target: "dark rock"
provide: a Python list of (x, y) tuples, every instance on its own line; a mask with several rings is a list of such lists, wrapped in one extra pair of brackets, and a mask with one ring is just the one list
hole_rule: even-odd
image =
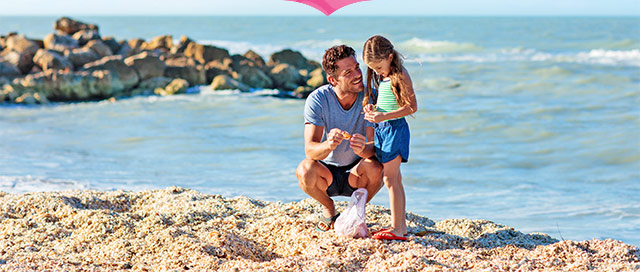
[(165, 52), (169, 52), (170, 50), (173, 46), (173, 39), (171, 35), (167, 35), (163, 36), (159, 36), (152, 39), (149, 43), (144, 46), (144, 49), (149, 50), (159, 50)]
[(72, 38), (72, 37), (65, 34), (60, 34), (52, 33), (48, 35), (43, 39), (45, 49), (50, 49), (58, 51), (63, 52), (68, 49), (74, 49), (79, 47), (79, 44), (77, 40)]
[(326, 78), (326, 74), (322, 68), (318, 68), (309, 73), (310, 78), (305, 83), (313, 89), (317, 88), (328, 83), (327, 79)]
[(6, 38), (5, 45), (5, 51), (14, 51), (18, 53), (33, 57), (40, 47), (36, 43), (22, 35), (11, 35)]
[(85, 47), (86, 48), (81, 48), (70, 50), (65, 51), (65, 57), (72, 63), (74, 67), (78, 68), (82, 67), (86, 64), (100, 59), (101, 57), (93, 50), (89, 48)]
[(206, 77), (205, 70), (199, 66), (184, 65), (178, 66), (171, 65), (167, 65), (165, 69), (164, 76), (171, 78), (181, 78), (187, 80), (191, 86), (202, 85), (206, 84)]
[(154, 94), (154, 90), (160, 88), (160, 89), (164, 89), (173, 79), (172, 78), (164, 77), (156, 77), (141, 81), (137, 88), (132, 91), (131, 94), (132, 96), (139, 95), (149, 95)]
[(29, 73), (34, 65), (33, 61), (33, 57), (36, 53), (30, 54), (24, 53), (20, 53), (16, 51), (10, 50), (5, 49), (0, 55), (0, 62), (7, 62), (15, 66), (20, 70), (23, 75)]
[(189, 86), (189, 84), (186, 80), (182, 79), (173, 79), (167, 86), (163, 88), (156, 88), (153, 93), (163, 96), (178, 94), (185, 93)]
[(102, 42), (109, 48), (111, 52), (116, 53), (120, 50), (120, 44), (112, 37), (106, 37), (102, 39)]
[(78, 41), (79, 46), (83, 46), (92, 40), (99, 40), (101, 39), (100, 35), (97, 30), (81, 30), (73, 34), (72, 38)]
[(120, 41), (122, 42), (119, 42), (120, 47), (116, 54), (119, 55), (120, 55), (126, 58), (127, 57), (131, 55), (132, 49), (130, 45), (125, 41)]
[(30, 75), (29, 75), (5, 87), (5, 92), (8, 92), (11, 96), (18, 97), (29, 93), (33, 94), (38, 93), (49, 100), (56, 101), (74, 101), (96, 99), (100, 99), (110, 97), (116, 92), (122, 88), (118, 81), (114, 81), (109, 71), (102, 71), (104, 70), (90, 72), (86, 71), (73, 73), (63, 72), (59, 70), (52, 70)]
[(255, 52), (251, 50), (248, 50), (243, 56), (248, 59), (252, 61), (256, 66), (257, 67), (261, 69), (266, 71), (266, 69), (268, 69), (266, 64), (263, 58)]
[(135, 69), (138, 73), (141, 79), (144, 80), (156, 77), (160, 77), (164, 75), (164, 71), (167, 65), (158, 57), (151, 54), (147, 52), (144, 52), (137, 55), (132, 56), (125, 59), (125, 64)]
[(305, 58), (300, 52), (291, 50), (290, 49), (286, 49), (275, 53), (271, 55), (268, 65), (271, 66), (275, 66), (279, 64), (285, 63), (293, 66), (298, 69), (313, 70), (316, 68), (313, 63)]
[(214, 60), (222, 60), (230, 57), (228, 50), (222, 48), (214, 47), (216, 46), (204, 45), (198, 44), (194, 42), (190, 42), (184, 52), (185, 56), (190, 57), (195, 59), (201, 63), (207, 63)]
[(189, 44), (193, 42), (191, 39), (185, 36), (181, 36), (179, 44), (173, 46), (170, 51), (173, 54), (184, 53), (184, 52)]
[(270, 77), (273, 79), (275, 88), (287, 91), (291, 91), (295, 89), (302, 84), (303, 78), (295, 67), (286, 63), (282, 63), (275, 66), (270, 72)]
[(123, 90), (128, 90), (133, 88), (139, 83), (140, 79), (136, 70), (126, 65), (123, 60), (122, 56), (117, 55), (105, 57), (97, 61), (85, 64), (82, 70), (85, 71), (108, 70), (110, 71), (113, 77), (120, 80), (123, 86)]
[(227, 75), (217, 75), (212, 81), (211, 86), (213, 90), (239, 90), (245, 92), (249, 91), (250, 87), (245, 84), (238, 81), (234, 79)]
[(241, 81), (254, 88), (264, 89), (267, 88), (273, 88), (274, 83), (272, 79), (264, 72), (259, 68), (255, 66), (249, 65), (241, 65), (235, 70), (240, 76)]
[(128, 41), (128, 45), (130, 46), (131, 50), (128, 56), (122, 56), (125, 57), (135, 55), (142, 52), (147, 45), (147, 44), (144, 39), (139, 39), (135, 38), (137, 39), (132, 39)]
[(98, 26), (92, 24), (88, 24), (78, 21), (72, 19), (67, 17), (62, 17), (56, 21), (54, 25), (54, 29), (62, 31), (68, 35), (72, 35), (81, 30), (94, 30), (99, 31)]
[[(4, 62), (0, 61), (0, 77), (16, 77), (21, 76), (22, 73), (18, 67), (9, 62)], [(1, 88), (1, 83), (0, 86)]]
[(34, 64), (40, 67), (43, 71), (54, 70), (62, 70), (69, 71), (73, 70), (73, 64), (66, 58), (56, 52), (56, 51), (44, 49), (38, 50), (33, 59)]
[(100, 58), (102, 58), (113, 55), (113, 51), (110, 48), (110, 47), (105, 44), (100, 40), (92, 40), (87, 43), (84, 47), (89, 49), (96, 53)]

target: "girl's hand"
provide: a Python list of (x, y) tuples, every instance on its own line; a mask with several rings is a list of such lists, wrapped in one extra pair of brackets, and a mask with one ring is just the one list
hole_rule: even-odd
[(365, 115), (364, 119), (368, 121), (373, 123), (377, 123), (381, 122), (385, 120), (385, 114), (381, 112), (367, 112), (369, 113), (365, 113)]
[(372, 104), (368, 104), (363, 107), (363, 112), (366, 113), (374, 112), (376, 110), (376, 106)]

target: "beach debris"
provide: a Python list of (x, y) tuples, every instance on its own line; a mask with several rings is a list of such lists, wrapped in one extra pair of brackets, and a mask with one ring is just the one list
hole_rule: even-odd
[[(461, 270), (504, 271), (638, 271), (640, 267), (640, 253), (638, 247), (614, 240), (558, 241), (545, 234), (525, 234), (509, 227), (485, 220), (451, 219), (436, 222), (424, 216), (407, 213), (409, 235), (404, 243), (389, 243), (368, 238), (355, 239), (342, 236), (333, 231), (319, 232), (314, 229), (315, 216), (323, 211), (313, 198), (287, 203), (263, 201), (242, 196), (231, 198), (207, 194), (180, 187), (171, 187), (166, 189), (135, 192), (82, 190), (17, 194), (0, 193), (0, 264), (3, 271), (85, 270), (106, 271), (129, 269), (138, 271), (145, 270), (248, 271), (391, 271), (457, 271)], [(388, 208), (369, 204), (366, 208), (366, 222), (371, 230), (388, 226), (391, 220)], [(342, 212), (349, 204), (345, 201), (337, 201), (336, 208)]]

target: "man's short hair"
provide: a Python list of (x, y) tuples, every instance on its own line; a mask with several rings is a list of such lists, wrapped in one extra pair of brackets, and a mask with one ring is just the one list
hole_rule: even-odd
[(332, 77), (336, 77), (336, 73), (338, 69), (337, 62), (343, 59), (350, 57), (355, 57), (355, 50), (347, 45), (337, 45), (339, 46), (334, 46), (326, 50), (323, 56), (322, 66), (326, 73)]

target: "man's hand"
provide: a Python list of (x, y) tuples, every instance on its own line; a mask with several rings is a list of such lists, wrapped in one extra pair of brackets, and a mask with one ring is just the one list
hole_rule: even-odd
[(359, 134), (353, 134), (351, 137), (350, 142), (350, 146), (354, 153), (359, 156), (364, 158), (364, 152), (366, 145), (366, 139), (363, 135)]
[(326, 142), (327, 142), (331, 151), (335, 150), (337, 147), (344, 139), (343, 131), (339, 129), (335, 128), (330, 130), (327, 136)]

